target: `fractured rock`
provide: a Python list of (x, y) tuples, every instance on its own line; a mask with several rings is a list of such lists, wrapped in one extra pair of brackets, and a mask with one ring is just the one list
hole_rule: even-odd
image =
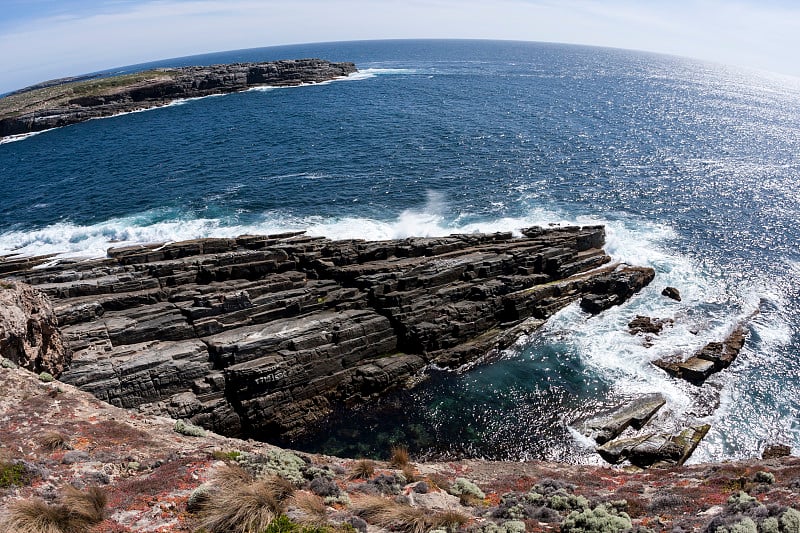
[(681, 297), (680, 293), (678, 289), (674, 287), (666, 287), (662, 290), (661, 294), (666, 297), (670, 298), (677, 301), (681, 301)]
[(16, 278), (41, 288), (54, 302), (63, 335), (75, 358), (62, 379), (117, 405), (176, 416), (228, 435), (276, 434), (285, 437), (297, 436), (337, 405), (358, 402), (404, 385), (429, 363), (457, 367), (513, 342), (515, 336), (534, 329), (559, 310), (581, 299), (594, 302), (593, 312), (624, 302), (654, 277), (653, 269), (608, 264), (611, 258), (601, 250), (605, 234), (603, 226), (527, 228), (519, 239), (509, 232), (371, 242), (357, 240), (337, 241), (295, 233), (112, 248), (107, 259), (65, 262), (16, 273)]
[(723, 342), (710, 342), (693, 355), (684, 361), (676, 361), (664, 359), (653, 361), (654, 365), (664, 370), (673, 376), (681, 378), (699, 386), (711, 375), (729, 366), (735, 359), (743, 347), (748, 333), (744, 323), (739, 323)]
[(689, 427), (676, 434), (664, 434), (650, 433), (635, 437), (612, 440), (595, 449), (609, 463), (616, 464), (628, 459), (633, 465), (644, 468), (652, 466), (673, 465), (682, 465), (691, 455), (710, 429), (710, 424)]
[(623, 431), (629, 427), (641, 429), (667, 401), (659, 392), (638, 397), (610, 413), (592, 418), (574, 425), (582, 434), (593, 439), (599, 444), (603, 444), (619, 436)]

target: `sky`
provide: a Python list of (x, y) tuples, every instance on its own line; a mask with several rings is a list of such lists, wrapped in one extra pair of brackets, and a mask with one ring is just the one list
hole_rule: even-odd
[(287, 44), (393, 38), (466, 38), (523, 40), (595, 45), (673, 54), (800, 77), (800, 2), (789, 0), (304, 0), (0, 0), (0, 94), (50, 79), (157, 60), (211, 52)]

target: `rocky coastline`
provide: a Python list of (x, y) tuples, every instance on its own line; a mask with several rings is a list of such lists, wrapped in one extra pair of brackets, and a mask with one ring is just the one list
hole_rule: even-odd
[(176, 100), (236, 92), (259, 86), (273, 86), (280, 87), (323, 82), (347, 76), (358, 71), (353, 63), (336, 63), (320, 59), (299, 59), (257, 63), (244, 63), (151, 70), (141, 73), (87, 80), (69, 80), (54, 85), (42, 84), (0, 98), (0, 138), (30, 133), (123, 113), (167, 105)]
[[(273, 491), (270, 521), (280, 516), (297, 528), (424, 531), (596, 531), (585, 524), (603, 522), (597, 531), (716, 531), (733, 526), (792, 532), (800, 488), (800, 465), (786, 446), (767, 449), (763, 459), (724, 465), (682, 466), (709, 428), (691, 420), (677, 434), (650, 428), (666, 401), (658, 394), (645, 395), (593, 418), (574, 422), (575, 429), (596, 441), (598, 454), (610, 463), (629, 465), (626, 469), (531, 463), (454, 462), (413, 464), (401, 448), (386, 451), (388, 463), (293, 453), (243, 438), (257, 434), (299, 435), (312, 429), (336, 405), (362, 402), (413, 382), (430, 363), (455, 368), (472, 363), (540, 327), (550, 315), (575, 302), (590, 315), (624, 303), (655, 279), (653, 269), (613, 263), (604, 250), (603, 226), (523, 228), (521, 237), (503, 233), (379, 241), (337, 241), (295, 233), (111, 248), (104, 259), (84, 260), (8, 256), (0, 258), (0, 373), (6, 391), (0, 399), (0, 498), (6, 531), (18, 531), (29, 501), (41, 516), (62, 512), (74, 518), (73, 502), (95, 497), (92, 531), (239, 531), (215, 522), (215, 501), (227, 492)], [(700, 399), (707, 396), (705, 377), (730, 365), (746, 341), (746, 323), (741, 323), (726, 338), (672, 361), (654, 361), (654, 365), (696, 386)], [(636, 317), (628, 328), (645, 343), (670, 323), (668, 318)]]

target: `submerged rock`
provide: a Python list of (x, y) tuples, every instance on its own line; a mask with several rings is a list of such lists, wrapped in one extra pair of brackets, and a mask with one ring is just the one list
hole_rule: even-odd
[(459, 235), (374, 242), (329, 240), (297, 233), (113, 248), (108, 259), (82, 262), (71, 261), (35, 270), (21, 269), (15, 276), (49, 295), (74, 359), (62, 378), (115, 405), (176, 417), (228, 435), (298, 436), (337, 405), (355, 403), (404, 385), (428, 364), (457, 367), (510, 344), (519, 334), (532, 331), (555, 312), (582, 298), (598, 302), (595, 310), (622, 303), (654, 278), (654, 270), (622, 265), (604, 266), (611, 260), (603, 251), (604, 227), (526, 228), (522, 239), (508, 233)]
[(599, 444), (603, 444), (617, 437), (629, 426), (640, 430), (666, 402), (665, 398), (659, 393), (653, 393), (639, 397), (611, 412), (574, 425), (582, 434), (593, 439)]

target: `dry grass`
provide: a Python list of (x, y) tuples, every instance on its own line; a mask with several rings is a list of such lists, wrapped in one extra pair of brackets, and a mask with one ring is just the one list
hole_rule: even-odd
[(375, 470), (375, 466), (373, 461), (367, 459), (357, 460), (353, 466), (348, 477), (349, 480), (364, 479), (370, 479), (374, 474)]
[(103, 521), (107, 498), (106, 493), (98, 487), (91, 487), (85, 492), (79, 490), (71, 486), (66, 486), (62, 499), (63, 504), (69, 509), (72, 516), (90, 524), (95, 524)]
[(370, 523), (387, 529), (409, 533), (421, 533), (436, 528), (445, 528), (449, 530), (454, 530), (468, 522), (470, 517), (456, 511), (445, 511), (432, 514), (427, 510), (397, 503), (393, 501), (380, 496), (365, 496), (355, 501), (352, 508), (354, 513)]
[(458, 529), (469, 521), (469, 516), (454, 510), (448, 510), (436, 513), (432, 518), (432, 522), (433, 528), (443, 528), (449, 531), (454, 531)]
[(402, 472), (405, 478), (407, 483), (411, 483), (417, 480), (417, 473), (414, 465), (409, 463), (402, 468)]
[(389, 463), (393, 466), (397, 468), (401, 468), (407, 466), (410, 462), (410, 458), (409, 453), (407, 447), (403, 446), (391, 446), (391, 453)]
[(55, 431), (53, 432), (49, 432), (42, 436), (40, 443), (43, 447), (51, 451), (70, 449), (68, 441), (66, 437), (60, 433)]
[(284, 511), (284, 503), (294, 493), (294, 488), (289, 481), (276, 476), (260, 480), (256, 480), (240, 467), (232, 465), (225, 465), (218, 469), (214, 477), (214, 489), (202, 506), (202, 526), (210, 533), (258, 533), (267, 528), (272, 521)]
[(102, 521), (106, 503), (106, 495), (101, 489), (94, 487), (84, 492), (72, 487), (66, 487), (61, 504), (51, 505), (39, 499), (17, 501), (9, 505), (6, 520), (2, 526), (5, 531), (20, 533), (84, 533)]
[(316, 495), (308, 492), (303, 491), (295, 493), (291, 503), (300, 510), (308, 518), (300, 522), (315, 527), (321, 527), (327, 525), (328, 521), (327, 516), (327, 508), (322, 497)]

